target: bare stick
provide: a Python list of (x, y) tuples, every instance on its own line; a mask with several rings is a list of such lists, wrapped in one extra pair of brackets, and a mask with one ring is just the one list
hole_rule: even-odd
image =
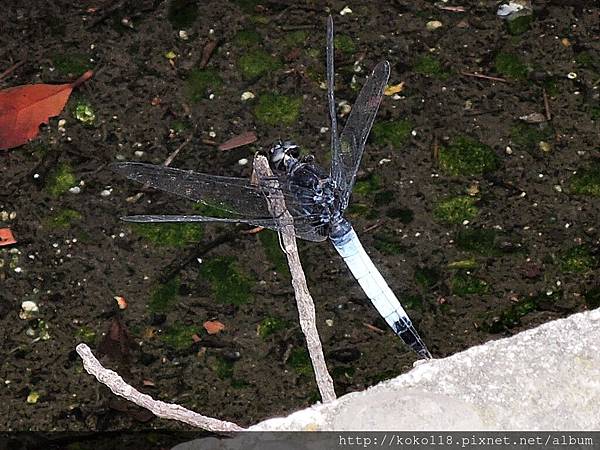
[(548, 96), (545, 88), (543, 88), (543, 98), (546, 115), (546, 117), (548, 121), (551, 121), (552, 117), (549, 104)]
[(20, 60), (22, 61), (17, 62), (7, 69), (0, 74), (0, 81), (7, 77), (8, 76), (18, 68), (25, 63), (25, 60)]
[(323, 402), (330, 402), (336, 399), (332, 378), (328, 372), (316, 324), (316, 319), (314, 303), (307, 286), (305, 276), (301, 265), (296, 243), (292, 217), (287, 210), (283, 196), (278, 188), (278, 183), (274, 178), (266, 158), (257, 154), (254, 159), (254, 172), (261, 179), (272, 179), (272, 190), (269, 196), (269, 206), (274, 217), (278, 217), (283, 228), (280, 232), (280, 237), (288, 262), (292, 279), (292, 285), (294, 289), (301, 328), (305, 336), (309, 353), (311, 359), (316, 380)]
[(140, 392), (128, 384), (115, 372), (109, 369), (104, 368), (96, 358), (86, 344), (82, 343), (76, 346), (76, 351), (82, 359), (85, 370), (96, 378), (100, 382), (106, 385), (113, 393), (126, 399), (150, 411), (155, 415), (159, 417), (178, 421), (213, 432), (222, 433), (228, 433), (238, 431), (243, 431), (245, 429), (232, 422), (223, 421), (202, 415), (176, 404), (168, 403), (154, 399), (150, 396)]
[(507, 80), (503, 78), (496, 77), (484, 75), (483, 74), (471, 73), (461, 71), (460, 74), (464, 76), (479, 78), (484, 79), (501, 82), (507, 82)]

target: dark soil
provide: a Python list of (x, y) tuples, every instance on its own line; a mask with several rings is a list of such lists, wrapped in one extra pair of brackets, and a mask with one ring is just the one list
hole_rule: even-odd
[[(75, 91), (62, 115), (51, 120), (32, 143), (0, 154), (0, 219), (13, 230), (18, 244), (0, 247), (0, 430), (93, 430), (179, 427), (128, 406), (86, 373), (74, 349), (82, 340), (133, 385), (154, 397), (244, 425), (309, 406), (320, 398), (307, 362), (290, 281), (272, 234), (244, 234), (244, 226), (135, 228), (118, 219), (125, 214), (190, 212), (190, 202), (148, 189), (136, 203), (125, 201), (141, 187), (112, 173), (106, 166), (118, 159), (159, 163), (188, 140), (171, 166), (230, 176), (249, 176), (250, 166), (237, 163), (281, 138), (291, 138), (327, 166), (330, 157), (326, 95), (323, 89), (326, 9), (317, 2), (224, 1), (220, 2), (98, 0), (94, 2), (4, 2), (0, 22), (0, 72), (20, 61), (26, 61), (0, 83), (0, 88), (35, 82), (69, 82), (91, 67), (96, 75)], [(406, 82), (398, 98), (386, 96), (375, 123), (381, 125), (368, 144), (349, 215), (366, 249), (403, 302), (433, 354), (439, 358), (599, 304), (600, 132), (600, 34), (596, 1), (536, 0), (532, 20), (510, 27), (496, 15), (497, 1), (442, 3), (465, 6), (466, 12), (447, 11), (426, 0), (388, 2), (349, 2), (352, 14), (340, 15), (347, 2), (330, 2), (336, 26), (337, 100), (352, 103), (365, 75), (383, 58), (392, 62), (391, 85)], [(301, 242), (301, 256), (316, 307), (324, 350), (338, 395), (361, 389), (409, 370), (416, 358), (385, 325), (330, 245)], [(220, 152), (214, 145), (252, 129), (260, 139), (253, 145)], [(535, 112), (545, 116), (544, 91), (552, 121), (541, 124), (526, 124), (518, 118)], [(19, 315), (23, 301), (36, 302), (39, 315), (23, 320)], [(73, 116), (87, 104), (96, 119), (87, 125)], [(217, 319), (226, 330), (209, 336), (202, 324)], [(267, 103), (278, 95), (289, 96), (273, 111)], [(113, 296), (124, 296), (129, 307), (121, 312)], [(426, 23), (438, 19), (443, 26), (428, 32)], [(470, 76), (463, 73), (504, 78), (504, 82)], [(255, 99), (240, 100), (245, 90), (255, 94)], [(213, 53), (202, 50), (216, 42)]]

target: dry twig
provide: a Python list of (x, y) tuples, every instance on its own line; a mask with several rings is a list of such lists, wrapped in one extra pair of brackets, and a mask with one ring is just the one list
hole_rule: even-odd
[(274, 178), (267, 161), (265, 157), (257, 154), (254, 159), (254, 172), (261, 179), (272, 179), (272, 190), (269, 197), (269, 207), (273, 216), (279, 218), (280, 224), (284, 226), (280, 232), (280, 238), (289, 266), (298, 309), (300, 325), (305, 336), (317, 383), (323, 402), (330, 402), (336, 399), (332, 378), (327, 369), (317, 328), (314, 303), (307, 286), (305, 276), (301, 265), (296, 243), (292, 217), (286, 208), (283, 196), (278, 189), (278, 182)]
[(175, 420), (216, 433), (227, 433), (239, 431), (243, 431), (245, 429), (232, 422), (223, 421), (202, 415), (176, 404), (168, 403), (154, 399), (150, 396), (140, 392), (128, 384), (115, 372), (109, 369), (104, 368), (96, 358), (86, 344), (81, 343), (75, 348), (82, 360), (86, 371), (93, 376), (100, 382), (105, 385), (115, 394), (142, 407), (147, 409), (157, 416), (163, 418)]
[(482, 74), (472, 73), (461, 71), (460, 73), (461, 75), (471, 77), (485, 79), (493, 81), (504, 82), (504, 83), (508, 82), (507, 80), (503, 78), (484, 75)]

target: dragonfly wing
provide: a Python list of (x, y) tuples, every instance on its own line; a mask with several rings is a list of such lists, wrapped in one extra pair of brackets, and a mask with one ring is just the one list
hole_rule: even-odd
[[(273, 218), (259, 218), (249, 219), (221, 218), (197, 215), (135, 215), (122, 217), (121, 220), (128, 222), (139, 223), (188, 223), (192, 222), (199, 223), (209, 222), (216, 223), (240, 223), (267, 228), (276, 231), (280, 231), (283, 226), (280, 221)], [(325, 240), (327, 236), (326, 232), (317, 227), (312, 224), (310, 218), (305, 218), (294, 221), (294, 227), (296, 236), (306, 240), (319, 242)]]
[[(266, 186), (251, 184), (250, 180), (242, 178), (226, 177), (198, 173), (193, 171), (135, 162), (113, 163), (110, 167), (116, 172), (126, 176), (130, 179), (157, 189), (180, 196), (216, 209), (235, 220), (245, 219), (266, 218), (270, 217), (267, 199), (270, 191)], [(297, 204), (296, 196), (284, 191), (284, 199), (294, 211), (303, 209)]]
[(384, 90), (389, 78), (390, 66), (386, 60), (376, 66), (360, 92), (340, 136), (338, 148), (333, 148), (331, 175), (342, 194), (342, 210), (347, 207), (366, 142), (382, 99)]
[(336, 105), (334, 93), (335, 83), (334, 50), (334, 38), (333, 19), (330, 14), (327, 21), (327, 32), (326, 55), (327, 90), (328, 92), (328, 103), (331, 128), (331, 144), (332, 154), (337, 154), (339, 151), (339, 141), (337, 125)]

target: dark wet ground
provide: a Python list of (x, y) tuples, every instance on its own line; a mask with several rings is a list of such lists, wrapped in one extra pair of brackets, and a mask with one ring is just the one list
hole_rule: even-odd
[[(0, 154), (0, 219), (13, 230), (18, 244), (0, 248), (0, 430), (93, 430), (173, 426), (125, 404), (86, 374), (73, 348), (86, 341), (109, 367), (116, 368), (131, 384), (159, 399), (179, 403), (204, 414), (247, 425), (312, 404), (319, 398), (306, 357), (289, 279), (273, 233), (243, 234), (244, 227), (133, 227), (118, 220), (122, 214), (190, 212), (190, 203), (149, 190), (135, 203), (126, 202), (140, 187), (113, 174), (106, 165), (118, 159), (161, 163), (185, 142), (172, 166), (231, 176), (249, 176), (250, 166), (238, 163), (279, 138), (291, 138), (325, 164), (329, 161), (324, 69), (325, 9), (316, 2), (264, 2), (122, 1), (97, 1), (78, 8), (65, 1), (5, 5), (0, 21), (0, 71), (22, 60), (26, 62), (0, 83), (0, 88), (36, 82), (66, 82), (91, 67), (96, 75), (73, 94), (65, 111), (33, 143)], [(349, 215), (366, 249), (403, 302), (433, 354), (442, 357), (600, 304), (599, 266), (600, 146), (600, 33), (595, 2), (537, 1), (531, 18), (509, 26), (496, 16), (497, 1), (449, 2), (440, 6), (465, 6), (465, 12), (445, 10), (430, 1), (392, 1), (376, 8), (370, 2), (351, 2), (352, 14), (339, 15), (346, 3), (331, 3), (337, 34), (337, 100), (352, 103), (367, 72), (382, 58), (392, 62), (391, 86), (404, 82), (402, 93), (385, 97), (367, 148)], [(318, 325), (338, 396), (409, 370), (415, 358), (385, 326), (331, 246), (301, 242), (301, 256), (317, 310)], [(249, 130), (256, 130), (258, 143), (222, 152), (215, 145)], [(36, 317), (19, 318), (22, 301), (34, 301), (40, 310)], [(211, 319), (223, 323), (226, 330), (209, 337), (202, 324)], [(543, 123), (529, 124), (518, 117), (541, 112)], [(124, 296), (129, 308), (119, 312), (114, 296)], [(83, 110), (96, 116), (88, 125), (78, 120)], [(427, 30), (430, 21), (441, 21), (441, 28)], [(469, 76), (478, 72), (504, 81)], [(255, 99), (240, 100), (244, 92), (253, 92)]]

